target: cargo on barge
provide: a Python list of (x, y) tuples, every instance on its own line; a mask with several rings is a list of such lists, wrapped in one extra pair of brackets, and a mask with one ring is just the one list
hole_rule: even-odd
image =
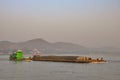
[(47, 61), (60, 62), (68, 62), (81, 63), (88, 63), (101, 62), (105, 62), (107, 61), (103, 60), (103, 58), (98, 59), (97, 57), (97, 59), (93, 59), (89, 57), (79, 56), (46, 56), (34, 55), (32, 58), (33, 61)]

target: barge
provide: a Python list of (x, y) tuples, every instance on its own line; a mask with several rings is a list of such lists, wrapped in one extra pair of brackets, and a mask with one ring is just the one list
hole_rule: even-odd
[(46, 56), (34, 55), (32, 58), (33, 61), (46, 61), (59, 62), (67, 62), (80, 63), (96, 63), (105, 62), (107, 61), (103, 60), (103, 58), (98, 59), (100, 58), (95, 59), (89, 58), (91, 57), (77, 56)]
[(105, 62), (107, 61), (102, 59), (104, 58), (100, 58), (94, 59), (90, 57), (82, 56), (40, 56), (38, 53), (34, 55), (31, 57), (24, 58), (23, 56), (23, 52), (20, 50), (16, 50), (18, 51), (14, 52), (11, 54), (10, 55), (9, 59), (12, 61), (29, 61), (27, 62), (34, 61), (45, 61), (60, 62), (66, 62), (81, 63), (96, 63)]

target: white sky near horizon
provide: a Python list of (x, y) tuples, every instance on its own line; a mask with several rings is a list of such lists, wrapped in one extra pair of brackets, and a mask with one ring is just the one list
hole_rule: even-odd
[(33, 39), (37, 38), (41, 38), (46, 40), (50, 42), (70, 42), (83, 45), (87, 47), (104, 47), (108, 46), (115, 47), (120, 47), (120, 2), (119, 0), (0, 0), (0, 41), (5, 40), (11, 41), (14, 42), (19, 42)]

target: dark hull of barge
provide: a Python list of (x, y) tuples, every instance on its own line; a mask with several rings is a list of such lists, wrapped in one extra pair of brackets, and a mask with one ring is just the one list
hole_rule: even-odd
[[(92, 59), (88, 57), (76, 56), (33, 56), (32, 60), (35, 61), (46, 61), (59, 62), (66, 62), (79, 63), (86, 63), (99, 62), (105, 62), (105, 60), (100, 60)], [(82, 59), (77, 59), (80, 58)]]

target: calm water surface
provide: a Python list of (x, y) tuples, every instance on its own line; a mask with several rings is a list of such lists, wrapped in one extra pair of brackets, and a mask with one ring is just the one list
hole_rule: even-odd
[(4, 56), (0, 56), (0, 80), (120, 80), (120, 59), (114, 60), (114, 58), (107, 63), (93, 64), (92, 63), (88, 64), (72, 63), (54, 62), (39, 62), (41, 61), (24, 62), (25, 61), (19, 62), (10, 61), (6, 58), (9, 56), (5, 55)]

